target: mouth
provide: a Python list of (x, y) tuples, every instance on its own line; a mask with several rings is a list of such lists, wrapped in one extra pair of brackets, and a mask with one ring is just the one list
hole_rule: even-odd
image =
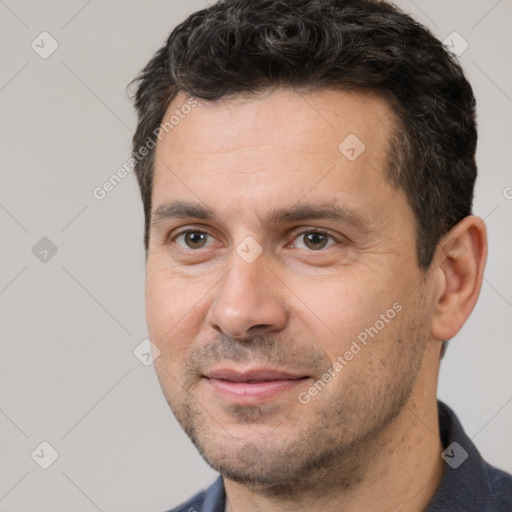
[(266, 368), (256, 368), (248, 370), (240, 370), (228, 368), (219, 368), (211, 371), (203, 376), (214, 393), (223, 400), (238, 404), (255, 404), (272, 400), (285, 393), (291, 391), (304, 384), (304, 381), (310, 378), (309, 376), (297, 374), (291, 372)]

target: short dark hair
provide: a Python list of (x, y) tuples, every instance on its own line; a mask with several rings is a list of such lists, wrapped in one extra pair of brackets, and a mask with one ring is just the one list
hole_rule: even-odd
[[(396, 187), (404, 190), (415, 216), (418, 265), (424, 270), (428, 269), (440, 238), (459, 221), (471, 213), (476, 169), (475, 156), (477, 137), (475, 117), (475, 101), (472, 89), (457, 61), (429, 31), (393, 5), (381, 1), (361, 0), (222, 0), (209, 7), (194, 13), (174, 29), (166, 43), (154, 56), (134, 81), (137, 85), (134, 98), (139, 120), (133, 140), (134, 155), (144, 145), (155, 148), (157, 134), (167, 108), (179, 92), (211, 102), (230, 96), (255, 94), (278, 86), (301, 91), (313, 91), (331, 88), (370, 91), (389, 101), (398, 121), (388, 151), (387, 179)], [(136, 161), (135, 170), (141, 191), (145, 214), (145, 246), (148, 247), (154, 162), (154, 148), (144, 158)]]

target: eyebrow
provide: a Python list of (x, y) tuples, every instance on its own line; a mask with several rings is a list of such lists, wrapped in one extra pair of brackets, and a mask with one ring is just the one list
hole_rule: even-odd
[[(350, 225), (362, 231), (370, 231), (374, 222), (365, 214), (347, 205), (336, 202), (328, 202), (319, 204), (298, 203), (290, 207), (285, 207), (273, 210), (265, 215), (264, 221), (267, 225), (291, 223), (312, 220), (330, 220)], [(184, 219), (191, 218), (203, 220), (214, 220), (218, 218), (213, 210), (204, 204), (178, 200), (159, 205), (152, 213), (152, 224), (157, 224), (168, 219)]]

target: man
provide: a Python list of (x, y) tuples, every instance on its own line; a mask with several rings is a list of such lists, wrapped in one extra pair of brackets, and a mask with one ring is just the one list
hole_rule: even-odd
[(461, 69), (436, 38), (391, 4), (358, 0), (226, 0), (194, 14), (176, 29), (139, 76), (135, 99), (139, 122), (134, 138), (134, 158), (146, 216), (147, 281), (146, 298), (149, 334), (160, 355), (154, 362), (162, 390), (176, 418), (206, 461), (222, 475), (211, 487), (175, 510), (212, 512), (281, 511), (512, 511), (512, 477), (485, 463), (449, 407), (436, 400), (437, 377), (446, 342), (460, 330), (478, 299), (487, 252), (484, 220), (470, 214), (476, 170), (475, 100)]

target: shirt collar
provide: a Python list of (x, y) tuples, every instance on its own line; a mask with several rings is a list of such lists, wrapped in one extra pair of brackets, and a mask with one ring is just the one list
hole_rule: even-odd
[(463, 427), (454, 412), (446, 405), (438, 399), (439, 424), (441, 440), (444, 450), (441, 455), (446, 463), (442, 479), (435, 494), (424, 512), (439, 512), (449, 510), (453, 512), (488, 512), (495, 511), (496, 507), (494, 503), (492, 487), (488, 475), (488, 465), (483, 459), (474, 444), (464, 431)]

